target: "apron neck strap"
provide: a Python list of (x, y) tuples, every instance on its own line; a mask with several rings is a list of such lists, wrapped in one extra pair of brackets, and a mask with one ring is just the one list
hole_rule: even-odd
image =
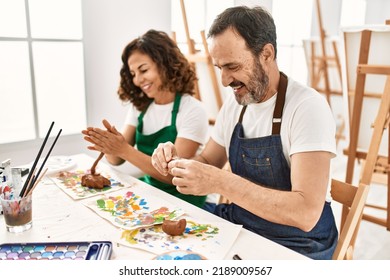
[[(175, 125), (176, 123), (177, 114), (179, 109), (181, 99), (182, 95), (177, 92), (175, 95), (174, 103), (172, 111), (171, 125)], [(143, 132), (143, 119), (146, 112), (150, 104), (141, 112), (141, 113), (138, 117), (138, 123), (139, 131)]]
[[(280, 134), (280, 132), (282, 117), (285, 100), (287, 86), (288, 80), (287, 76), (282, 72), (280, 72), (280, 76), (277, 94), (275, 107), (273, 115), (272, 134), (272, 135), (276, 135)], [(247, 107), (248, 106), (244, 106), (241, 111), (239, 119), (239, 123), (242, 123), (242, 120)]]
[(273, 120), (272, 131), (272, 135), (280, 134), (280, 132), (282, 117), (285, 100), (287, 86), (288, 80), (286, 75), (282, 72), (280, 72), (280, 76), (277, 95), (275, 109), (274, 108)]
[(178, 93), (176, 93), (176, 94), (172, 111), (171, 125), (175, 125), (176, 124), (176, 120), (177, 114), (179, 110), (180, 103), (182, 95)]

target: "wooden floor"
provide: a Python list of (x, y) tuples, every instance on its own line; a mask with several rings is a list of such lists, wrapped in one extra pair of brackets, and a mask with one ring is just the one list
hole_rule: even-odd
[[(361, 260), (390, 260), (390, 231), (388, 231), (383, 227), (367, 221), (362, 221), (356, 243), (354, 255), (354, 259)], [(340, 142), (338, 146), (338, 156), (332, 161), (332, 177), (341, 180), (345, 180), (345, 175), (347, 159), (342, 153), (342, 151), (345, 147), (345, 143)], [(384, 206), (386, 205), (387, 190), (385, 186), (373, 183), (371, 186), (370, 192), (368, 197), (368, 201), (378, 203)], [(333, 209), (338, 223), (340, 222), (340, 217), (341, 209), (333, 205)], [(355, 168), (356, 174), (353, 178), (358, 178), (359, 168)], [(380, 215), (383, 213), (377, 213)]]

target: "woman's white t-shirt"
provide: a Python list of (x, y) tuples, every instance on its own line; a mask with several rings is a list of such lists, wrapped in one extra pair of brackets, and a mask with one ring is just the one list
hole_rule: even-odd
[[(194, 141), (203, 145), (208, 138), (208, 116), (202, 103), (197, 99), (185, 93), (181, 98), (179, 109), (176, 120), (177, 138), (185, 138)], [(148, 135), (152, 134), (167, 126), (171, 125), (171, 119), (173, 106), (174, 102), (162, 105), (152, 102), (149, 106), (143, 118), (144, 125), (143, 126), (143, 134)], [(125, 125), (129, 125), (137, 127), (138, 123), (138, 117), (141, 112), (136, 109), (134, 105), (130, 105), (125, 121)]]

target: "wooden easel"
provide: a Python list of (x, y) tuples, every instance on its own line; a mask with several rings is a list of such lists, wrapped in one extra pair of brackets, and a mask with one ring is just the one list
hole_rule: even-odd
[[(363, 30), (361, 36), (360, 47), (355, 90), (354, 95), (352, 114), (350, 116), (350, 142), (346, 153), (348, 157), (346, 175), (346, 183), (352, 183), (355, 164), (356, 160), (361, 158), (364, 162), (361, 173), (360, 183), (371, 185), (373, 175), (376, 170), (378, 165), (385, 166), (383, 169), (387, 174), (387, 206), (385, 207), (366, 203), (365, 207), (368, 207), (385, 211), (387, 218), (381, 218), (376, 216), (363, 213), (362, 219), (384, 226), (390, 232), (390, 177), (387, 171), (390, 165), (389, 158), (389, 153), (386, 158), (377, 155), (379, 150), (385, 128), (388, 128), (390, 138), (390, 129), (389, 125), (390, 115), (390, 65), (368, 65), (368, 59), (369, 55), (372, 31), (368, 30)], [(379, 109), (373, 125), (373, 131), (370, 142), (368, 152), (358, 151), (358, 138), (360, 126), (363, 103), (363, 98), (365, 95), (365, 87), (366, 77), (368, 74), (375, 75), (385, 75), (387, 77), (383, 93), (380, 97), (381, 99)], [(347, 209), (343, 208), (342, 215), (342, 224), (346, 217)], [(389, 146), (388, 152), (390, 152), (390, 141)]]
[[(331, 96), (334, 95), (342, 96), (342, 90), (331, 89), (330, 85), (329, 76), (329, 70), (332, 68), (336, 68), (341, 86), (342, 77), (341, 74), (341, 68), (336, 41), (332, 41), (332, 47), (334, 56), (328, 56), (326, 46), (327, 36), (323, 26), (320, 3), (320, 0), (316, 0), (316, 5), (317, 17), (319, 26), (320, 40), (320, 47), (321, 51), (318, 53), (315, 40), (310, 40), (310, 60), (308, 64), (309, 68), (311, 85), (310, 86), (319, 92), (324, 94), (330, 106), (331, 106)], [(344, 134), (345, 123), (343, 117), (341, 123), (336, 133), (336, 141), (338, 145), (339, 139), (345, 139)], [(321, 81), (323, 81), (324, 86), (320, 86)]]
[[(195, 45), (195, 41), (191, 38), (189, 30), (186, 11), (185, 7), (184, 0), (180, 0), (182, 14), (185, 31), (188, 50), (187, 58), (196, 70), (196, 63), (206, 63), (208, 68), (214, 94), (218, 110), (222, 107), (222, 98), (214, 66), (211, 57), (209, 53), (208, 46), (206, 38), (204, 31), (200, 31), (203, 45), (204, 49), (203, 53), (196, 50)], [(201, 95), (199, 91), (199, 87), (198, 82), (196, 82), (195, 91), (195, 97), (200, 100), (202, 100)], [(210, 124), (214, 124), (215, 120), (211, 119), (209, 121)]]

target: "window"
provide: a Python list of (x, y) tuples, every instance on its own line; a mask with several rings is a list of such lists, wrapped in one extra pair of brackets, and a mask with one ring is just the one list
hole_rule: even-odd
[(67, 135), (78, 133), (86, 126), (86, 115), (83, 46), (82, 35), (81, 0), (0, 0), (0, 117), (1, 123), (0, 144), (33, 140), (44, 137), (51, 122), (55, 120), (56, 126), (63, 129), (62, 134)]

